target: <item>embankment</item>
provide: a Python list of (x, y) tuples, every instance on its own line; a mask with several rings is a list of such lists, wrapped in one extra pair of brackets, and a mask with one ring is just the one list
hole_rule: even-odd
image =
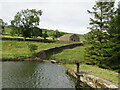
[[(16, 61), (29, 60), (41, 60), (39, 61), (45, 60), (47, 56), (57, 53), (63, 50), (63, 49), (67, 49), (74, 48), (74, 47), (82, 45), (82, 43), (78, 43), (77, 41), (77, 43), (66, 45), (52, 48), (45, 50), (43, 50), (37, 53), (36, 55), (28, 57), (24, 57), (12, 58), (1, 58), (0, 60), (5, 61)], [(12, 38), (14, 39), (10, 38), (3, 38), (1, 39), (10, 40), (17, 40), (15, 41), (24, 40), (22, 39), (18, 38), (20, 39)], [(48, 43), (48, 45), (49, 45), (49, 44)]]
[(118, 90), (118, 85), (116, 85), (116, 84), (102, 78), (89, 74), (84, 72), (80, 72), (78, 75), (76, 72), (77, 71), (67, 70), (67, 73), (72, 76), (76, 79), (80, 81), (93, 88), (97, 88), (106, 89), (111, 89)]

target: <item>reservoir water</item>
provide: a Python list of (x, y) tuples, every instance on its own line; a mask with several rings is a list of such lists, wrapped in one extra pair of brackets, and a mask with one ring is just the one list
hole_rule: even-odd
[(2, 62), (2, 88), (73, 88), (73, 89), (75, 88), (75, 84), (71, 79), (66, 73), (65, 71), (65, 67), (63, 65), (59, 65), (53, 64), (49, 62), (45, 62), (31, 61), (4, 61), (6, 62)]

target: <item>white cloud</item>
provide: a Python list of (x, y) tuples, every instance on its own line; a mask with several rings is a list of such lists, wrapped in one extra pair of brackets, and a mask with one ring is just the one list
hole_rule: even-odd
[[(78, 2), (94, 2), (98, 0), (0, 0), (0, 2), (59, 2), (57, 3), (64, 2), (64, 3), (67, 2), (73, 2), (71, 3)], [(118, 2), (120, 0), (112, 0)]]
[(90, 10), (94, 4), (95, 2), (95, 0), (77, 0), (25, 0), (1, 0), (0, 10), (0, 19), (1, 17), (4, 21), (9, 22), (13, 19), (14, 15), (19, 11), (23, 9), (41, 9), (43, 11), (43, 15), (41, 17), (40, 27), (42, 28), (53, 29), (57, 29), (61, 31), (71, 32), (76, 33), (86, 33), (90, 30), (87, 29), (87, 27), (89, 24), (89, 19), (90, 15), (87, 12), (88, 8)]
[(57, 3), (62, 2), (94, 2), (96, 0), (1, 0), (0, 2), (59, 2)]
[(88, 27), (81, 27), (79, 26), (75, 27), (67, 25), (59, 24), (54, 25), (48, 24), (43, 23), (45, 22), (41, 22), (40, 26), (41, 28), (45, 28), (51, 30), (57, 30), (65, 32), (72, 33), (84, 34), (90, 31), (90, 30), (86, 28)]

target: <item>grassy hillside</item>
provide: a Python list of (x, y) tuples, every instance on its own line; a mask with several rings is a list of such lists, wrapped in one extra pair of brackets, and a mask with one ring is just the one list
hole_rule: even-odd
[[(18, 38), (18, 37), (19, 36), (13, 35), (15, 36), (11, 36), (11, 34), (12, 30), (10, 24), (8, 27), (7, 25), (4, 29), (4, 35), (1, 36), (6, 37)], [(48, 31), (47, 32), (48, 35), (54, 31), (56, 30), (43, 29), (42, 28), (42, 32)], [(84, 41), (85, 40), (83, 36), (84, 35), (78, 34), (78, 36), (79, 36), (81, 41)], [(63, 35), (66, 34), (70, 34), (70, 33), (58, 31)], [(46, 38), (52, 40), (52, 38), (50, 37)], [(39, 37), (37, 38), (44, 39), (40, 37)], [(20, 38), (21, 38), (23, 37), (19, 37)]]
[(79, 46), (77, 47), (76, 47), (72, 49), (66, 49), (59, 53), (49, 56), (48, 59), (53, 59), (61, 61), (68, 63), (70, 63), (74, 61), (74, 60), (78, 60), (79, 61), (84, 62), (84, 55), (85, 47), (83, 46)]
[[(28, 44), (34, 44), (38, 46), (38, 50), (36, 50), (36, 52), (46, 49), (51, 48), (57, 46), (65, 45), (65, 43), (68, 44), (75, 43), (73, 42), (61, 42), (57, 41), (56, 43), (46, 43), (30, 42), (26, 42), (10, 41), (2, 41), (3, 45), (2, 43), (3, 46), (2, 51), (3, 53), (2, 54), (3, 58), (12, 58), (21, 57), (30, 56), (30, 53), (28, 48)], [(2, 37), (13, 38), (22, 38), (24, 37), (12, 36), (10, 34), (11, 30), (10, 26), (6, 26), (8, 27), (5, 27), (5, 32), (4, 34), (6, 35), (2, 35)], [(80, 49), (78, 47), (78, 49), (74, 48), (76, 49), (72, 51), (76, 53), (77, 53), (75, 57), (77, 59), (81, 58), (83, 61), (83, 56), (79, 56), (79, 51), (75, 51)], [(67, 56), (71, 54), (69, 53), (66, 55), (62, 55), (64, 60), (64, 56), (66, 59), (71, 58)], [(51, 30), (43, 29), (43, 31), (47, 31), (48, 33), (53, 31), (55, 30)], [(85, 38), (81, 35), (79, 35), (81, 40), (83, 41), (84, 39)], [(35, 40), (42, 39), (44, 38), (41, 37), (37, 37), (39, 38), (35, 38)], [(53, 39), (49, 37), (46, 39), (51, 40)], [(57, 59), (61, 57), (61, 55), (59, 56), (60, 55), (56, 56), (55, 57), (59, 57)], [(63, 34), (67, 34), (66, 32), (62, 32)], [(26, 38), (29, 39), (34, 39), (32, 38)], [(51, 57), (51, 58), (55, 58), (53, 57)], [(66, 50), (65, 52), (67, 52)], [(71, 59), (73, 59), (72, 57)]]
[[(76, 47), (72, 49), (66, 49), (59, 53), (52, 55), (47, 58), (52, 59), (59, 61), (63, 61), (61, 62), (65, 65), (67, 70), (75, 71), (76, 69), (76, 65), (74, 64), (70, 64), (74, 62), (74, 60), (76, 60), (82, 62), (86, 62), (84, 58), (85, 48), (85, 46), (80, 46)], [(118, 84), (118, 78), (119, 74), (117, 72), (105, 69), (100, 68), (97, 66), (82, 64), (80, 66), (80, 70), (86, 72), (90, 74), (92, 74), (96, 76), (100, 77), (115, 83)]]
[[(10, 24), (8, 27), (7, 25), (4, 29), (4, 34), (9, 35), (10, 35), (10, 34), (12, 30)], [(43, 29), (42, 30), (43, 32), (47, 31), (47, 33), (49, 33), (55, 31), (55, 30)], [(63, 34), (69, 34), (66, 32), (60, 32)]]
[(28, 47), (29, 44), (33, 44), (39, 47), (38, 48), (35, 52), (36, 52), (36, 53), (42, 50), (48, 49), (51, 48), (58, 46), (66, 45), (63, 43), (58, 43), (60, 42), (52, 43), (47, 43), (37, 42), (33, 42), (29, 41), (31, 42), (26, 41), (0, 41), (1, 42), (2, 42), (2, 58), (18, 58), (22, 57), (31, 56), (31, 53)]
[(7, 27), (4, 27), (4, 34), (10, 34), (12, 30), (9, 26), (5, 26)]
[[(114, 71), (109, 70), (100, 68), (96, 66), (91, 65), (81, 64), (80, 67), (80, 71), (83, 71), (88, 73), (102, 78), (110, 81), (114, 83), (118, 84), (119, 80), (118, 81), (119, 75), (120, 74)], [(72, 70), (76, 71), (76, 65), (74, 64), (65, 64), (67, 70), (74, 71)]]

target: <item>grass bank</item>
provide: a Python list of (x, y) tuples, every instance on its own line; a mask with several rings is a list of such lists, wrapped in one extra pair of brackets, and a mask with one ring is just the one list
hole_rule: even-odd
[[(91, 65), (81, 64), (79, 69), (81, 70), (79, 71), (83, 71), (88, 73), (102, 78), (110, 81), (114, 83), (118, 84), (119, 80), (118, 82), (119, 74), (117, 72), (105, 69), (100, 68), (96, 66)], [(74, 64), (65, 64), (66, 68), (66, 70), (67, 70), (74, 71), (72, 70), (76, 71), (76, 65)]]
[[(72, 71), (74, 70), (75, 72), (76, 68), (76, 65), (75, 64), (71, 64), (69, 63), (73, 63), (75, 59), (76, 60), (81, 62), (85, 62), (84, 56), (85, 50), (85, 46), (80, 46), (76, 47), (72, 49), (66, 49), (59, 53), (52, 55), (47, 58), (52, 59), (59, 61), (62, 61), (64, 65), (65, 65), (67, 70), (72, 70)], [(88, 73), (102, 78), (110, 81), (114, 83), (118, 84), (118, 76), (119, 74), (117, 72), (106, 69), (98, 68), (100, 67), (96, 66), (90, 65), (82, 64), (81, 63), (80, 70)]]
[(53, 59), (59, 61), (61, 61), (65, 63), (71, 63), (75, 61), (73, 60), (81, 61), (79, 62), (84, 62), (84, 55), (85, 47), (83, 46), (79, 46), (71, 49), (66, 49), (62, 50), (62, 52), (49, 56), (48, 59), (51, 59), (49, 60)]
[(16, 58), (27, 57), (32, 55), (28, 47), (29, 44), (33, 44), (37, 46), (38, 46), (38, 49), (34, 52), (36, 53), (43, 50), (51, 48), (58, 46), (66, 45), (67, 44), (57, 42), (55, 43), (45, 43), (39, 42), (25, 41), (0, 41), (1, 44), (2, 42), (2, 58)]

